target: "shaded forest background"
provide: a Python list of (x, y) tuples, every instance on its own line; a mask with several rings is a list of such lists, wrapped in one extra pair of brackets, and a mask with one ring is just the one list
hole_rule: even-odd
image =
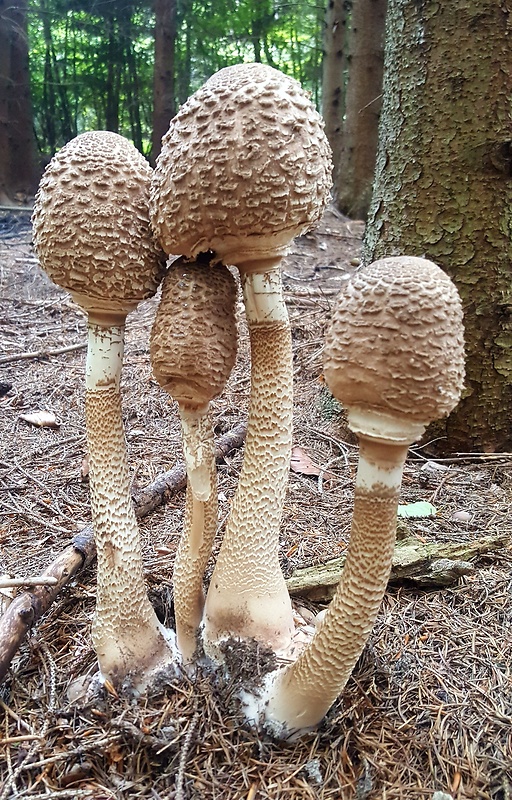
[[(330, 0), (323, 2), (272, 0), (153, 0), (0, 0), (0, 141), (0, 162), (0, 184), (5, 197), (33, 193), (42, 168), (57, 149), (84, 130), (105, 129), (125, 135), (153, 163), (159, 152), (160, 141), (177, 109), (216, 70), (243, 61), (264, 62), (296, 78), (309, 92), (318, 109), (323, 112), (337, 165), (344, 155), (342, 136), (345, 120), (350, 124), (346, 99), (350, 96), (349, 64), (358, 65), (360, 43), (353, 35), (364, 27), (365, 89), (368, 95), (349, 103), (371, 127), (369, 164), (365, 167), (365, 184), (371, 182), (375, 156), (382, 75), (385, 0)], [(366, 185), (362, 204), (346, 197), (343, 209), (360, 216), (366, 214), (370, 191)]]

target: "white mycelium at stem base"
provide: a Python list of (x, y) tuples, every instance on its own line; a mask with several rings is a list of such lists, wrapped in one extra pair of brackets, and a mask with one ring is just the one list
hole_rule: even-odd
[(130, 142), (114, 133), (97, 131), (80, 135), (66, 145), (51, 161), (42, 179), (36, 199), (33, 219), (35, 247), (42, 266), (54, 282), (70, 291), (74, 299), (89, 314), (89, 345), (87, 363), (86, 420), (90, 461), (91, 505), (98, 557), (98, 601), (93, 628), (93, 636), (101, 674), (116, 684), (129, 677), (139, 688), (146, 685), (150, 669), (173, 662), (174, 656), (146, 594), (137, 525), (132, 507), (119, 389), (125, 318), (141, 300), (154, 294), (163, 275), (165, 260), (150, 231), (148, 202), (151, 168)]
[(279, 530), (291, 451), (292, 377), (290, 327), (281, 293), (279, 264), (294, 237), (310, 229), (320, 218), (329, 199), (331, 168), (330, 151), (321, 119), (297, 81), (263, 64), (243, 64), (221, 70), (181, 107), (166, 133), (151, 188), (152, 223), (165, 251), (191, 257), (211, 249), (216, 259), (240, 269), (251, 342), (251, 399), (244, 463), (225, 536), (205, 603), (205, 649), (215, 657), (219, 640), (228, 636), (253, 637), (277, 649), (287, 646), (293, 627), (290, 602), (278, 560)]
[(218, 500), (213, 428), (208, 404), (224, 389), (236, 357), (237, 341), (235, 306), (237, 294), (235, 280), (227, 268), (221, 265), (212, 266), (206, 257), (193, 262), (180, 259), (173, 263), (163, 283), (161, 299), (153, 327), (150, 348), (153, 371), (158, 382), (178, 401), (187, 471), (187, 484), (184, 526), (175, 561), (173, 576), (177, 640), (185, 662), (191, 662), (197, 645), (197, 632), (202, 617), (204, 602), (203, 581), (205, 568), (210, 555), (218, 521)]
[(461, 303), (454, 285), (440, 268), (425, 259), (400, 257), (380, 260), (356, 273), (340, 295), (325, 347), (325, 374), (328, 385), (348, 411), (349, 425), (359, 438), (360, 451), (351, 534), (347, 558), (338, 589), (311, 643), (306, 647), (296, 662), (271, 676), (264, 717), (282, 734), (312, 727), (321, 720), (344, 687), (371, 632), (387, 585), (395, 539), (397, 509), (403, 468), (409, 445), (421, 437), (427, 424), (449, 413), (457, 404), (463, 384), (464, 353)]

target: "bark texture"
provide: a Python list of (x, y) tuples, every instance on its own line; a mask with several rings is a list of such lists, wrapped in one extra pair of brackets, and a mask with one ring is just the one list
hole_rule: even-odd
[(336, 169), (339, 159), (341, 144), (341, 137), (345, 107), (345, 85), (347, 66), (347, 52), (346, 48), (348, 15), (351, 5), (350, 0), (329, 0), (327, 4), (324, 35), (324, 54), (322, 84), (323, 99), (322, 104), (322, 114), (326, 125), (325, 129), (333, 154), (333, 162)]
[[(37, 184), (37, 177), (35, 163), (35, 148), (32, 124), (32, 112), (28, 63), (28, 45), (26, 20), (27, 8), (27, 0), (21, 0), (13, 4), (4, 0), (0, 0), (0, 203), (5, 204), (15, 199), (23, 199), (34, 192)], [(20, 193), (20, 197), (16, 198), (16, 193)]]
[(155, 0), (155, 57), (153, 91), (153, 125), (151, 158), (154, 163), (161, 150), (161, 139), (168, 129), (170, 121), (176, 112), (175, 101), (175, 47), (177, 16), (177, 0)]
[(337, 205), (342, 212), (354, 218), (366, 218), (370, 203), (378, 140), (378, 130), (382, 99), (382, 88), (384, 53), (384, 35), (387, 0), (356, 0), (353, 5), (349, 38), (349, 68), (346, 92), (346, 112), (341, 141), (339, 160), (336, 165), (335, 186)]
[(466, 391), (460, 404), (448, 419), (429, 430), (429, 435), (447, 437), (438, 443), (439, 450), (510, 450), (512, 446), (512, 244), (512, 109), (509, 98), (512, 81), (512, 12), (506, 0), (456, 0), (442, 5), (432, 0), (417, 3), (389, 0), (383, 102), (374, 192), (365, 241), (365, 262), (395, 254), (423, 255), (441, 265), (453, 279), (461, 294), (465, 315), (467, 363)]

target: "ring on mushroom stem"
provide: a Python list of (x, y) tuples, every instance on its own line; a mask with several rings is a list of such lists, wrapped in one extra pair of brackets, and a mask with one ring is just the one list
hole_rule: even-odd
[(197, 644), (197, 633), (202, 618), (204, 603), (203, 578), (217, 528), (218, 516), (217, 476), (214, 449), (214, 434), (208, 403), (223, 391), (235, 362), (237, 345), (237, 334), (235, 310), (237, 291), (235, 280), (227, 268), (219, 264), (212, 266), (208, 257), (203, 257), (194, 262), (180, 258), (172, 264), (163, 282), (161, 298), (152, 330), (150, 349), (153, 372), (160, 385), (178, 401), (187, 471), (186, 504), (184, 526), (175, 561), (173, 575), (177, 641), (185, 663), (191, 663)]
[(34, 242), (41, 265), (54, 282), (71, 292), (73, 298), (88, 314), (88, 348), (86, 372), (86, 421), (90, 466), (91, 506), (97, 551), (97, 601), (93, 629), (93, 640), (102, 676), (117, 684), (128, 678), (138, 689), (145, 686), (152, 670), (172, 663), (177, 659), (169, 634), (160, 624), (146, 594), (138, 527), (132, 504), (119, 390), (124, 344), (124, 327), (126, 316), (141, 300), (154, 294), (164, 273), (165, 259), (150, 230), (148, 205), (151, 168), (130, 142), (115, 133), (96, 131), (77, 136), (53, 157), (43, 176), (36, 199), (33, 217)]
[[(403, 468), (409, 445), (419, 438), (429, 423), (450, 413), (460, 398), (464, 374), (464, 352), (461, 302), (454, 284), (438, 266), (422, 258), (398, 257), (379, 260), (355, 273), (340, 294), (326, 340), (324, 355), (324, 372), (328, 386), (348, 412), (349, 427), (357, 434), (360, 446), (353, 515), (347, 559), (337, 591), (310, 644), (305, 647), (295, 663), (269, 675), (265, 697), (258, 702), (267, 728), (277, 735), (286, 736), (318, 724), (343, 689), (372, 630), (388, 581), (394, 545), (398, 502)], [(252, 720), (260, 715), (252, 699)]]
[(228, 637), (255, 638), (277, 650), (288, 647), (294, 629), (291, 604), (279, 563), (279, 530), (291, 456), (292, 408), (292, 357), (290, 327), (281, 289), (280, 262), (294, 237), (307, 231), (321, 216), (328, 201), (331, 182), (331, 158), (321, 119), (297, 81), (263, 64), (242, 64), (221, 70), (182, 106), (164, 137), (151, 187), (151, 213), (153, 226), (164, 250), (192, 258), (202, 251), (213, 250), (217, 259), (240, 270), (251, 343), (251, 397), (244, 461), (226, 530), (206, 599), (204, 619), (204, 648), (213, 658), (221, 659), (220, 642)]

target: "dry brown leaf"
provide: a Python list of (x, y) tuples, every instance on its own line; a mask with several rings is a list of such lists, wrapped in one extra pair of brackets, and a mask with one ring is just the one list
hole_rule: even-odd
[(320, 467), (314, 463), (307, 453), (299, 446), (294, 446), (292, 450), (290, 467), (292, 471), (303, 474), (310, 475), (314, 475), (318, 476), (323, 471)]
[(45, 411), (39, 411), (26, 414), (21, 414), (20, 418), (30, 424), (39, 427), (59, 428), (60, 424), (53, 413)]

